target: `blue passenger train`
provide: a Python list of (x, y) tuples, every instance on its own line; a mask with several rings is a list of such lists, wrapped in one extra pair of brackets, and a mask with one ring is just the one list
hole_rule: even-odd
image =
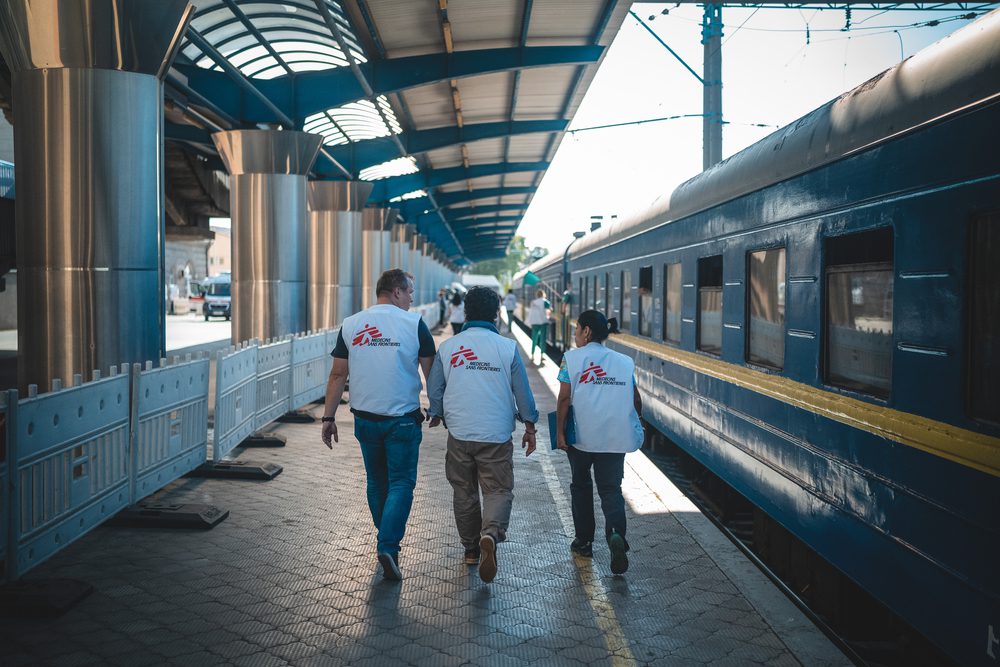
[[(565, 268), (560, 254), (529, 266), (552, 294), (572, 285), (573, 305), (550, 333), (550, 344), (565, 345), (572, 317), (591, 307), (620, 318), (623, 332), (607, 344), (635, 359), (646, 420), (962, 665), (1000, 665), (1000, 128), (1000, 11), (994, 12), (681, 185), (649, 210), (586, 237), (571, 247)], [(523, 271), (514, 281), (522, 307), (533, 296)]]

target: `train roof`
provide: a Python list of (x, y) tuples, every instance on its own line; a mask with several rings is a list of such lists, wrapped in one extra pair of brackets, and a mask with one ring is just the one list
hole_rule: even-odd
[[(579, 257), (609, 244), (712, 207), (852, 155), (973, 106), (1000, 97), (1000, 10), (996, 10), (954, 33), (685, 182), (669, 194), (659, 197), (651, 206), (587, 236), (571, 247), (570, 257)], [(557, 252), (532, 264), (527, 270), (541, 270), (563, 254)]]

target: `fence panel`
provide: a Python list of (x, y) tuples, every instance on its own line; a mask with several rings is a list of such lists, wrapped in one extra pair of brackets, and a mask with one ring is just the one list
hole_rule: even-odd
[(118, 375), (18, 401), (16, 392), (11, 391), (8, 406), (10, 456), (9, 471), (14, 488), (10, 510), (11, 530), (8, 547), (9, 578), (16, 579), (121, 510), (129, 504), (129, 463), (128, 456), (130, 417), (128, 373)]
[(131, 503), (135, 503), (204, 463), (207, 458), (207, 430), (209, 359), (207, 357), (153, 369), (148, 362), (145, 371), (136, 363), (133, 370), (133, 440), (131, 466)]
[(0, 392), (0, 585), (7, 580), (7, 545), (9, 529), (9, 512), (10, 488), (8, 484), (7, 425), (7, 398), (6, 393)]
[(218, 352), (217, 363), (216, 396), (212, 453), (214, 462), (219, 462), (241, 442), (256, 430), (255, 422), (257, 402), (257, 362), (258, 346), (248, 345), (242, 348)]
[(326, 357), (330, 356), (326, 346), (326, 332), (321, 332), (313, 334), (297, 337), (292, 340), (292, 393), (287, 410), (292, 411), (308, 403), (324, 396), (328, 373), (323, 373), (327, 368)]
[(292, 339), (287, 339), (259, 346), (257, 366), (257, 412), (255, 418), (255, 430), (259, 430), (288, 411), (288, 404), (291, 393), (292, 363)]

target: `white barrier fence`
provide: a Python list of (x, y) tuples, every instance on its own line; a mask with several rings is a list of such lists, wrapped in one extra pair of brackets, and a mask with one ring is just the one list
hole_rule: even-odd
[(163, 358), (160, 368), (153, 368), (149, 361), (143, 371), (138, 363), (133, 366), (132, 391), (132, 426), (131, 486), (130, 499), (133, 504), (204, 463), (207, 457), (208, 382), (210, 361), (207, 356), (192, 360), (189, 354), (184, 363), (177, 359), (169, 366)]
[[(153, 365), (113, 368), (108, 378), (95, 371), (93, 380), (85, 383), (79, 375), (68, 389), (55, 379), (51, 392), (39, 395), (33, 386), (25, 399), (14, 390), (0, 394), (0, 440), (0, 582), (17, 579), (112, 516), (203, 464), (208, 456), (207, 439), (209, 358), (185, 358)], [(216, 402), (212, 459), (218, 462), (241, 442), (275, 418), (323, 395), (329, 366), (328, 358), (338, 331), (313, 332), (261, 347), (256, 341), (219, 353), (217, 360)], [(259, 411), (258, 388), (262, 382), (273, 389)], [(263, 376), (258, 376), (258, 354), (264, 351)]]

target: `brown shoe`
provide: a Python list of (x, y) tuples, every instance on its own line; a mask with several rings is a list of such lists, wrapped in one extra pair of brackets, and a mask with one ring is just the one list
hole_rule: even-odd
[(467, 565), (477, 565), (480, 560), (480, 548), (477, 546), (465, 549), (464, 556), (464, 563)]
[(486, 535), (481, 538), (479, 545), (481, 553), (478, 572), (481, 580), (487, 583), (493, 581), (497, 572), (496, 547), (496, 541), (491, 535)]

